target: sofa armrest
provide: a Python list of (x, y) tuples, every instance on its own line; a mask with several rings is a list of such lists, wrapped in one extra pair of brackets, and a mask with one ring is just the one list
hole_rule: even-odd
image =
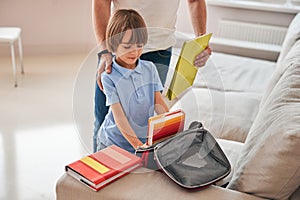
[(246, 194), (231, 190), (215, 186), (211, 186), (201, 190), (191, 191), (182, 188), (174, 183), (161, 172), (153, 171), (144, 168), (140, 168), (109, 185), (97, 192), (93, 191), (65, 173), (58, 181), (56, 185), (56, 194), (57, 200), (81, 200), (118, 199), (142, 200), (153, 199), (184, 199), (188, 200), (199, 199), (213, 200), (217, 199), (246, 200), (259, 200), (260, 198)]

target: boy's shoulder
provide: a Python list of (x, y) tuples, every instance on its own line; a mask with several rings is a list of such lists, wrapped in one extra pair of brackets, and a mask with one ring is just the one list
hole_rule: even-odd
[(101, 79), (102, 81), (106, 81), (107, 83), (107, 81), (111, 82), (111, 81), (113, 82), (118, 79), (119, 79), (120, 76), (118, 72), (112, 67), (112, 69), (110, 73), (108, 73), (105, 71), (101, 73)]
[(105, 71), (104, 70), (101, 74), (101, 77), (108, 77), (106, 78), (110, 77), (108, 78), (119, 77), (117, 76), (122, 74), (118, 71), (118, 70), (114, 65), (113, 63), (111, 67), (111, 71), (112, 72), (108, 73)]
[(141, 64), (149, 65), (153, 65), (155, 64), (151, 61), (140, 59), (138, 60), (142, 63)]
[(142, 66), (144, 67), (145, 66), (151, 69), (155, 68), (155, 64), (151, 61), (139, 59), (141, 60), (139, 61)]

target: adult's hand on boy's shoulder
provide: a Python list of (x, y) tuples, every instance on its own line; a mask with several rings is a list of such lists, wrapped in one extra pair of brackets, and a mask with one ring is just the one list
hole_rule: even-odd
[(103, 90), (103, 86), (101, 80), (101, 75), (105, 70), (107, 74), (111, 73), (112, 68), (111, 64), (112, 66), (112, 55), (109, 53), (105, 53), (107, 54), (102, 54), (100, 59), (97, 71), (97, 83), (100, 89)]
[(197, 55), (194, 62), (194, 66), (199, 67), (203, 67), (205, 65), (211, 54), (211, 50), (209, 46), (207, 46), (206, 49), (204, 49), (201, 53)]

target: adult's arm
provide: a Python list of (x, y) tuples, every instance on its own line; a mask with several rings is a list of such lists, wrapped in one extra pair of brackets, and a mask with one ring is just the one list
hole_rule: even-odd
[(206, 33), (206, 24), (207, 16), (206, 5), (205, 0), (188, 0), (189, 11), (190, 15), (191, 22), (194, 30), (195, 35), (198, 36), (202, 35)]
[(111, 13), (110, 9), (111, 5), (111, 0), (93, 0), (92, 18), (93, 22), (93, 26), (96, 39), (98, 47), (99, 47), (99, 51), (106, 49), (105, 38), (106, 30)]
[[(206, 33), (206, 26), (207, 16), (206, 5), (205, 0), (187, 0), (189, 9), (191, 22), (193, 27), (195, 36), (200, 36)], [(194, 62), (194, 66), (200, 67), (204, 66), (209, 57), (211, 53), (211, 50), (209, 46), (197, 56)]]
[[(102, 51), (106, 49), (106, 45), (105, 41), (106, 37), (106, 30), (111, 13), (111, 5), (112, 1), (110, 0), (93, 0), (92, 18), (93, 22), (94, 31), (99, 51)], [(103, 89), (103, 88), (100, 77), (101, 77), (101, 74), (105, 69), (107, 73), (111, 73), (111, 68), (112, 58), (111, 54), (107, 53), (106, 54), (102, 54), (101, 57), (98, 67), (97, 82), (100, 88)]]

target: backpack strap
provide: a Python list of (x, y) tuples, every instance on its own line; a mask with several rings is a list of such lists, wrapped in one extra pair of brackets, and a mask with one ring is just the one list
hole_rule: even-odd
[(203, 128), (203, 127), (202, 123), (197, 121), (194, 121), (190, 124), (189, 129)]

